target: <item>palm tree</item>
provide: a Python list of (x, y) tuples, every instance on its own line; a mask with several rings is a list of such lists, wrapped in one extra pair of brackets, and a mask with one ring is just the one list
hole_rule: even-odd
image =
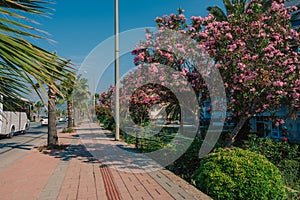
[(72, 128), (73, 127), (72, 118), (73, 112), (72, 114), (73, 104), (73, 93), (75, 81), (75, 74), (73, 73), (68, 73), (68, 78), (62, 81), (59, 87), (62, 92), (64, 96), (64, 97), (59, 96), (67, 102), (67, 106), (68, 124), (68, 128)]
[[(43, 85), (54, 86), (53, 89), (58, 92), (57, 87), (53, 84), (55, 79), (62, 79), (65, 74), (57, 69), (61, 69), (61, 63), (65, 63), (65, 60), (57, 56), (53, 59), (54, 55), (47, 51), (27, 41), (25, 37), (38, 38), (45, 38), (41, 35), (43, 32), (22, 22), (22, 21), (33, 22), (21, 13), (27, 13), (39, 15), (46, 15), (49, 10), (50, 9), (44, 6), (51, 2), (40, 0), (0, 0), (0, 13), (2, 16), (0, 20), (0, 95), (13, 99), (23, 95), (29, 92), (28, 85), (32, 85), (34, 89), (37, 82), (40, 86), (41, 90), (35, 90), (41, 98), (41, 91), (43, 91), (46, 95), (46, 91)], [(64, 70), (70, 70), (70, 66), (69, 66)], [(1, 102), (5, 105), (7, 102)], [(37, 32), (38, 34), (32, 33)]]
[[(41, 15), (45, 15), (50, 9), (44, 6), (49, 3), (49, 1), (39, 0), (0, 0), (0, 14), (4, 16), (0, 18), (0, 86), (0, 96), (5, 96), (13, 99), (18, 97), (29, 91), (28, 86), (26, 86), (31, 84), (42, 100), (42, 96), (39, 87), (46, 95), (45, 85), (49, 87), (49, 95), (48, 112), (49, 116), (53, 116), (53, 110), (55, 107), (55, 101), (54, 96), (59, 91), (54, 81), (61, 80), (66, 76), (66, 71), (70, 71), (70, 65), (66, 65), (66, 60), (59, 57), (27, 41), (25, 37), (38, 38), (44, 38), (40, 35), (42, 32), (32, 27), (20, 22), (24, 20), (28, 22), (33, 22), (26, 17), (21, 13), (27, 13)], [(49, 117), (48, 136), (48, 146), (56, 145), (58, 141), (57, 139), (56, 124), (54, 120), (54, 126), (51, 125), (53, 117)], [(35, 34), (32, 32), (38, 32), (39, 34)], [(1, 102), (5, 105), (7, 102)]]
[(47, 143), (48, 147), (52, 147), (58, 145), (58, 140), (56, 122), (56, 102), (55, 104), (57, 92), (52, 88), (54, 87), (49, 86), (48, 91), (48, 134)]
[(99, 98), (100, 98), (100, 94), (96, 93), (95, 93), (94, 97), (95, 97), (94, 101), (95, 99), (95, 106), (98, 106)]
[(76, 82), (74, 86), (73, 100), (74, 108), (74, 112), (76, 120), (79, 120), (85, 113), (86, 112), (90, 112), (89, 108), (88, 110), (88, 105), (89, 101), (91, 98), (91, 94), (89, 90), (88, 80), (86, 78), (82, 78), (82, 76), (83, 75), (79, 74), (76, 79)]
[(35, 103), (34, 106), (37, 112), (37, 120), (39, 121), (40, 120), (40, 116), (41, 110), (44, 106), (44, 104), (40, 101), (39, 101)]
[(68, 113), (64, 108), (61, 113), (63, 115), (61, 116), (65, 116), (69, 114)]
[[(57, 88), (59, 89), (58, 83), (57, 85), (56, 81), (59, 81), (59, 78), (58, 80), (54, 80), (53, 84), (48, 87), (48, 141), (48, 146), (54, 146), (58, 145), (57, 127), (56, 124), (56, 105), (57, 97), (59, 96), (64, 97), (63, 91), (58, 90), (58, 92), (54, 89)], [(64, 67), (69, 65), (70, 61), (71, 60), (69, 60), (62, 62), (57, 71), (60, 72), (64, 73), (64, 74), (65, 79), (61, 80), (66, 82), (65, 78), (66, 79), (68, 80), (66, 81), (75, 82), (69, 77), (68, 76), (68, 72), (70, 71), (65, 71)], [(53, 72), (54, 77), (56, 74), (57, 76), (57, 72)], [(54, 53), (54, 56), (56, 56), (56, 53)], [(55, 59), (55, 58), (56, 57), (52, 58)]]
[(237, 4), (239, 5), (236, 9), (240, 9), (239, 12), (242, 13), (244, 12), (246, 3), (247, 0), (223, 0), (223, 3), (225, 7), (226, 13), (222, 10), (219, 6), (209, 7), (207, 9), (216, 19), (218, 21), (228, 21), (227, 16), (234, 13), (236, 11), (234, 7), (233, 4)]
[[(246, 11), (251, 0), (223, 0), (223, 3), (225, 7), (225, 12), (218, 6), (208, 7), (207, 10), (215, 17), (217, 21), (228, 21), (228, 20), (227, 16), (231, 14), (238, 14), (238, 15), (242, 14)], [(265, 12), (271, 5), (272, 3), (272, 0), (266, 0), (262, 6), (263, 6)]]

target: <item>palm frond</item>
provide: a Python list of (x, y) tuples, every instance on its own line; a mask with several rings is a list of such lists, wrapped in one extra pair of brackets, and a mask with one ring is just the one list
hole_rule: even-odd
[(13, 9), (30, 13), (39, 14), (46, 14), (50, 8), (45, 6), (46, 5), (51, 3), (50, 1), (34, 0), (0, 0), (0, 7), (9, 8), (9, 9)]
[[(0, 13), (5, 17), (0, 17), (0, 66), (2, 69), (0, 72), (0, 83), (2, 88), (1, 92), (13, 97), (24, 94), (31, 85), (41, 98), (40, 90), (46, 94), (46, 90), (44, 86), (52, 87), (57, 93), (59, 90), (56, 86), (55, 82), (64, 80), (66, 78), (66, 74), (73, 71), (72, 64), (68, 61), (33, 44), (27, 41), (24, 37), (40, 38), (44, 38), (41, 33), (45, 34), (46, 33), (29, 25), (28, 22), (35, 23), (35, 21), (29, 19), (19, 13), (29, 13), (41, 15), (46, 15), (51, 9), (45, 6), (52, 3), (50, 1), (36, 0), (0, 0)], [(39, 88), (34, 87), (37, 83), (41, 87)], [(38, 34), (32, 33), (34, 32), (38, 32)], [(20, 22), (22, 19), (24, 23)], [(14, 77), (13, 79), (9, 77)]]
[(236, 4), (234, 3), (233, 3), (229, 0), (223, 0), (223, 3), (225, 7), (227, 14), (228, 15), (233, 13), (234, 11), (234, 9), (232, 4)]
[(224, 13), (220, 7), (216, 6), (212, 7), (208, 7), (207, 9), (210, 13), (211, 14), (215, 17), (217, 21), (227, 21), (227, 17), (225, 13)]

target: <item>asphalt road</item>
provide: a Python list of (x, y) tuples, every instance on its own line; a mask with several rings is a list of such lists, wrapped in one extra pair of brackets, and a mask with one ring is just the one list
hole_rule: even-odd
[[(12, 138), (1, 137), (0, 140), (0, 171), (1, 171), (12, 164), (16, 161), (20, 159), (27, 154), (31, 150), (43, 144), (46, 144), (47, 140), (47, 135), (48, 127), (46, 126), (41, 126), (41, 123), (36, 122), (38, 123), (31, 123), (31, 127), (30, 128), (26, 133), (27, 134), (17, 134)], [(58, 131), (59, 131), (68, 124), (58, 122), (57, 125)]]

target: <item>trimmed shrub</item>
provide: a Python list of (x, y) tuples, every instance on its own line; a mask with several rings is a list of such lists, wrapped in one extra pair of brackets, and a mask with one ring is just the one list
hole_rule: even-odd
[(263, 156), (250, 151), (237, 148), (226, 148), (224, 149), (220, 149), (208, 155), (201, 160), (200, 165), (194, 176), (194, 181), (197, 188), (206, 193), (214, 199), (230, 199), (234, 200), (239, 199), (267, 199), (265, 200), (274, 199), (286, 199), (286, 190), (285, 190), (282, 177), (277, 167), (275, 166)]

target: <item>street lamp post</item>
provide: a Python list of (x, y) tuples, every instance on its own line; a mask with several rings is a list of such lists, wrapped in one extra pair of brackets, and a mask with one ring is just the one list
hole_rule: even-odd
[(115, 140), (118, 141), (119, 139), (120, 132), (119, 125), (119, 24), (118, 17), (119, 19), (118, 6), (118, 0), (115, 0), (115, 121), (116, 125), (115, 134)]

